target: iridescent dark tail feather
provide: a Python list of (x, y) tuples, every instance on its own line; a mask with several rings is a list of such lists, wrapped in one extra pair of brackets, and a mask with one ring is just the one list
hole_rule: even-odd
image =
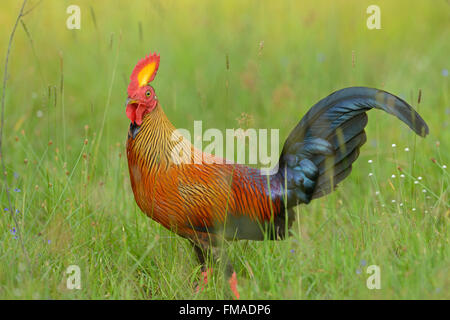
[(380, 109), (395, 116), (405, 123), (418, 135), (425, 137), (429, 131), (428, 126), (418, 113), (405, 101), (387, 92), (377, 89), (362, 87), (351, 87), (334, 92), (314, 105), (306, 114), (290, 134), (286, 141), (281, 154), (278, 173), (288, 186), (286, 191), (288, 208), (301, 203), (309, 203), (312, 199), (321, 197), (329, 193), (344, 179), (350, 174), (353, 162), (358, 158), (360, 148), (366, 141), (366, 135), (364, 129), (368, 120), (366, 112), (373, 108)]

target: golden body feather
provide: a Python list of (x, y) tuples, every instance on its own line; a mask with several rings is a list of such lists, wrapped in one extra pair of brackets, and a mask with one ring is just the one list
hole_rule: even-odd
[[(129, 133), (127, 143), (127, 154), (131, 184), (137, 204), (149, 217), (182, 236), (198, 242), (214, 240), (221, 230), (226, 231), (222, 234), (229, 239), (238, 238), (254, 239), (261, 238), (262, 224), (278, 214), (281, 210), (282, 204), (279, 198), (272, 200), (270, 188), (279, 188), (271, 183), (269, 177), (260, 174), (260, 170), (237, 164), (223, 163), (222, 159), (195, 149), (190, 142), (182, 138), (167, 118), (159, 104), (145, 116), (137, 134)], [(190, 156), (190, 163), (181, 163), (178, 155)], [(177, 150), (175, 157), (173, 151)]]

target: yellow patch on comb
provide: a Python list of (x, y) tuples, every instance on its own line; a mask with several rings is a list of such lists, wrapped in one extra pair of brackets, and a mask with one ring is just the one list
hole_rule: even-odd
[(156, 75), (159, 66), (160, 58), (156, 53), (147, 56), (139, 61), (136, 65), (130, 77), (130, 82), (127, 90), (130, 97), (141, 87), (148, 85), (153, 80)]
[(138, 75), (138, 82), (140, 87), (147, 85), (149, 83), (150, 79), (154, 72), (156, 67), (156, 61), (153, 61), (141, 69)]

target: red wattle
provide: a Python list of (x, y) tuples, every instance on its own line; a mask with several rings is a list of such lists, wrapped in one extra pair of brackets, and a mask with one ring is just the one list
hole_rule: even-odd
[(136, 119), (136, 106), (133, 104), (128, 104), (126, 108), (126, 114), (129, 119), (132, 123), (134, 123)]
[(143, 118), (144, 114), (144, 113), (147, 109), (147, 107), (145, 105), (141, 104), (139, 104), (136, 110), (135, 115), (135, 120), (137, 125), (140, 126), (142, 123)]

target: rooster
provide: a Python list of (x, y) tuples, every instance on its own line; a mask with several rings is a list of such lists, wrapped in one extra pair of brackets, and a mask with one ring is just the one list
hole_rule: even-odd
[(350, 87), (335, 92), (320, 101), (311, 108), (289, 135), (282, 150), (277, 168), (269, 175), (258, 169), (230, 162), (198, 150), (179, 134), (166, 116), (153, 88), (150, 84), (154, 79), (159, 66), (160, 56), (155, 53), (147, 56), (139, 61), (131, 74), (126, 105), (126, 115), (131, 122), (126, 146), (131, 185), (137, 204), (145, 214), (168, 229), (191, 241), (201, 264), (206, 267), (206, 249), (217, 244), (221, 239), (232, 240), (246, 239), (255, 240), (284, 238), (294, 218), (294, 207), (300, 204), (308, 204), (313, 199), (325, 196), (350, 174), (353, 162), (357, 159), (362, 145), (366, 142), (365, 127), (368, 121), (366, 112), (373, 108), (380, 109), (397, 117), (419, 135), (425, 137), (429, 131), (428, 126), (417, 112), (405, 101), (385, 91), (364, 87)]

